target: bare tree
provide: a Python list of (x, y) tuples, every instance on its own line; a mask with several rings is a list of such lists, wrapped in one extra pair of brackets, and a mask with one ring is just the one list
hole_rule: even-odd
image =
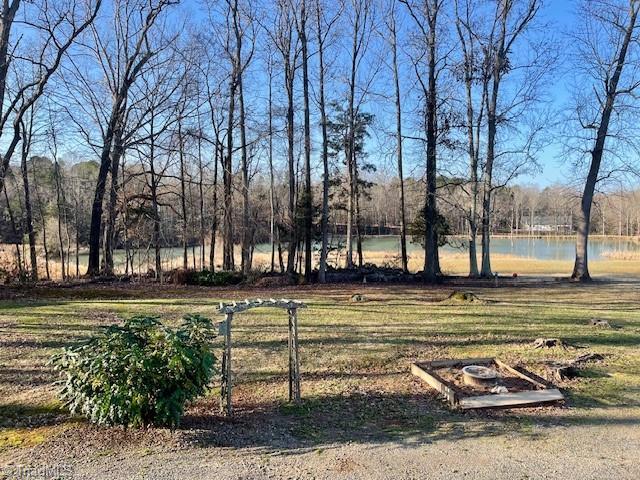
[[(363, 85), (358, 85), (358, 76), (361, 65), (368, 48), (373, 31), (374, 11), (372, 0), (352, 0), (347, 16), (349, 20), (351, 29), (351, 48), (349, 52), (349, 61), (347, 85), (347, 118), (348, 126), (345, 150), (349, 191), (347, 202), (347, 245), (346, 268), (353, 268), (353, 228), (356, 227), (356, 240), (359, 266), (363, 266), (363, 256), (361, 239), (359, 173), (358, 162), (356, 150), (357, 120), (360, 114), (360, 108), (368, 93), (369, 86), (376, 72), (367, 72), (367, 82)], [(357, 92), (358, 87), (361, 91)]]
[(287, 0), (278, 0), (274, 21), (272, 28), (266, 28), (272, 43), (279, 52), (282, 58), (282, 66), (284, 73), (284, 85), (287, 97), (286, 118), (287, 153), (288, 175), (288, 216), (287, 220), (289, 232), (288, 244), (287, 273), (292, 274), (296, 271), (296, 255), (298, 240), (296, 210), (297, 188), (297, 181), (295, 155), (294, 123), (295, 93), (294, 88), (296, 72), (299, 66), (298, 61), (300, 54), (300, 40), (296, 33), (296, 17), (291, 2)]
[(487, 116), (487, 148), (483, 174), (482, 199), (482, 266), (480, 272), (481, 277), (490, 277), (494, 274), (491, 269), (490, 240), (491, 232), (491, 199), (494, 189), (493, 178), (496, 155), (496, 140), (499, 121), (504, 118), (498, 110), (500, 94), (500, 87), (504, 78), (509, 72), (509, 55), (513, 50), (515, 42), (519, 39), (536, 16), (540, 8), (540, 0), (501, 0), (496, 3), (495, 16), (492, 29), (487, 40), (486, 50), (489, 56), (488, 73), (491, 77), (487, 94), (485, 100), (485, 105)]
[[(576, 257), (571, 278), (578, 281), (590, 281), (588, 265), (588, 242), (591, 225), (591, 213), (596, 185), (601, 178), (601, 168), (608, 138), (615, 137), (608, 142), (623, 138), (618, 132), (629, 113), (628, 98), (637, 98), (637, 93), (640, 88), (640, 60), (638, 53), (640, 38), (638, 34), (638, 17), (640, 2), (636, 0), (595, 0), (582, 3), (581, 17), (585, 25), (574, 37), (582, 75), (588, 86), (582, 85), (582, 92), (589, 92), (590, 100), (580, 94), (575, 111), (580, 126), (589, 133), (585, 140), (591, 142), (592, 148), (588, 151), (589, 167), (577, 215)], [(633, 109), (633, 123), (637, 122), (637, 110)], [(623, 150), (622, 142), (618, 141), (619, 153)]]
[[(101, 0), (95, 0), (95, 3), (76, 1), (55, 3), (25, 2), (24, 16), (28, 19), (22, 23), (34, 31), (23, 33), (42, 38), (41, 43), (29, 46), (26, 53), (16, 51), (16, 46), (10, 46), (12, 29), (16, 15), (21, 4), (19, 0), (8, 1), (4, 0), (2, 6), (2, 13), (0, 21), (0, 139), (7, 141), (0, 165), (0, 191), (13, 155), (21, 139), (21, 124), (24, 117), (43, 94), (49, 81), (58, 69), (67, 52), (86, 29), (94, 22), (101, 5)], [(7, 77), (11, 64), (16, 71), (15, 86), (7, 97)], [(10, 132), (6, 127), (11, 123)], [(33, 75), (25, 77), (31, 71)]]
[(316, 27), (319, 70), (319, 75), (318, 86), (319, 94), (318, 103), (320, 111), (320, 121), (322, 137), (321, 155), (322, 159), (322, 202), (321, 225), (321, 248), (318, 279), (320, 283), (326, 283), (327, 257), (328, 253), (329, 199), (329, 175), (327, 117), (325, 94), (325, 51), (327, 39), (333, 26), (339, 18), (342, 8), (331, 18), (327, 20), (324, 7), (322, 0), (316, 0)]
[[(466, 212), (468, 227), (469, 259), (469, 276), (474, 278), (479, 276), (477, 257), (478, 205), (479, 199), (479, 177), (481, 130), (485, 114), (484, 110), (490, 76), (487, 71), (487, 57), (483, 55), (480, 43), (477, 38), (478, 32), (473, 28), (481, 19), (475, 18), (474, 2), (470, 0), (455, 0), (456, 27), (462, 56), (462, 71), (456, 73), (463, 79), (466, 102), (467, 153), (469, 160), (470, 205)], [(474, 96), (474, 89), (478, 84), (480, 90), (477, 101)]]
[(426, 140), (426, 189), (424, 215), (425, 231), (425, 261), (423, 273), (425, 280), (432, 281), (441, 274), (438, 253), (439, 244), (437, 227), (438, 223), (438, 215), (436, 199), (438, 124), (438, 87), (437, 80), (440, 67), (438, 52), (439, 45), (438, 32), (439, 26), (438, 21), (444, 2), (443, 0), (423, 0), (416, 2), (401, 0), (407, 7), (418, 28), (425, 51), (426, 59), (426, 82), (420, 71), (421, 56), (414, 60), (414, 67), (418, 81), (422, 90), (425, 102), (424, 117)]
[(304, 221), (304, 275), (307, 282), (311, 281), (312, 261), (312, 241), (313, 219), (313, 201), (311, 183), (311, 134), (309, 94), (309, 57), (307, 31), (307, 26), (308, 14), (306, 6), (306, 0), (300, 0), (299, 8), (300, 12), (300, 16), (296, 20), (297, 30), (301, 46), (304, 113), (304, 191), (303, 195)]
[(38, 280), (38, 267), (37, 256), (36, 235), (34, 227), (32, 201), (31, 196), (28, 167), (28, 159), (34, 135), (34, 109), (32, 107), (27, 118), (23, 118), (21, 124), (22, 135), (23, 135), (21, 146), (21, 169), (25, 206), (25, 225), (27, 232), (29, 245), (31, 272), (31, 278), (34, 282)]
[(396, 149), (399, 189), (400, 215), (400, 236), (401, 258), (401, 265), (404, 272), (408, 272), (407, 243), (407, 233), (403, 163), (403, 145), (402, 122), (402, 97), (400, 87), (400, 77), (398, 61), (398, 53), (397, 14), (394, 2), (386, 20), (392, 57), (392, 64), (395, 95), (396, 121)]
[(276, 196), (275, 189), (273, 136), (274, 138), (273, 115), (273, 60), (270, 48), (269, 51), (267, 61), (268, 87), (268, 153), (269, 175), (269, 184), (270, 226), (269, 230), (270, 246), (270, 272), (274, 273), (275, 267), (275, 252), (276, 246), (275, 242), (276, 226)]
[[(104, 74), (111, 95), (111, 110), (105, 116), (99, 111), (94, 113), (105, 122), (101, 124), (102, 135), (100, 151), (100, 166), (95, 191), (91, 219), (89, 244), (88, 275), (97, 275), (100, 271), (100, 242), (103, 212), (103, 203), (108, 175), (111, 173), (110, 210), (114, 210), (118, 178), (117, 171), (121, 156), (124, 152), (124, 140), (129, 102), (129, 92), (149, 62), (159, 51), (152, 47), (150, 38), (155, 24), (164, 9), (176, 3), (176, 0), (164, 0), (128, 2), (120, 0), (114, 2), (114, 27), (101, 32), (95, 25), (92, 29), (94, 43), (89, 46)], [(88, 77), (77, 75), (85, 85), (84, 92), (88, 93), (94, 108), (98, 109), (97, 105), (101, 100), (91, 93), (93, 88)], [(115, 32), (117, 48), (113, 55), (109, 53), (113, 45), (110, 32)], [(107, 237), (107, 248), (111, 250), (113, 230), (109, 227)], [(106, 268), (113, 269), (112, 256)], [(110, 226), (116, 220), (112, 214), (109, 221)]]

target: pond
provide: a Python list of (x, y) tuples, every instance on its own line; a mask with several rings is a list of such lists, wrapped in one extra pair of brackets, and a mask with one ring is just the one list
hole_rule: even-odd
[[(558, 238), (525, 237), (509, 238), (505, 236), (491, 239), (491, 255), (507, 255), (536, 260), (546, 260), (569, 261), (575, 258), (575, 240), (569, 237)], [(640, 257), (640, 242), (626, 238), (604, 237), (593, 237), (589, 243), (589, 260), (603, 260), (610, 258)], [(363, 238), (363, 249), (365, 253), (386, 253), (392, 255), (399, 255), (400, 247), (399, 236), (371, 236)], [(162, 248), (163, 269), (174, 268), (182, 265), (182, 249), (178, 247)], [(464, 239), (453, 238), (449, 244), (440, 248), (441, 253), (465, 253), (467, 249)], [(153, 251), (147, 251), (136, 257), (136, 267), (143, 271), (153, 266)], [(117, 249), (114, 254), (116, 266), (120, 271), (124, 266), (124, 251)], [(270, 252), (270, 244), (257, 244), (255, 252), (267, 256)], [(409, 242), (408, 247), (408, 254), (418, 254), (422, 249), (421, 245)], [(197, 260), (197, 265), (199, 268), (199, 246), (194, 249), (189, 248), (189, 265), (193, 266), (193, 254), (194, 250)], [(80, 254), (81, 269), (86, 268), (86, 254)], [(205, 263), (208, 262), (208, 248), (206, 254)], [(480, 242), (478, 238), (478, 253), (480, 253)], [(318, 244), (313, 247), (319, 250), (320, 245)], [(335, 237), (334, 245), (338, 243)], [(239, 255), (239, 246), (236, 251)], [(141, 261), (143, 265), (137, 265)], [(74, 261), (72, 257), (72, 267)]]
[[(500, 237), (491, 239), (491, 254), (515, 256), (538, 260), (573, 260), (575, 256), (575, 239), (567, 237), (560, 238), (556, 237), (521, 237), (511, 238)], [(640, 253), (640, 243), (624, 237), (620, 238), (609, 237), (605, 238), (593, 237), (589, 243), (589, 259), (594, 260), (607, 259), (610, 254)], [(363, 242), (363, 250), (380, 252), (384, 251), (399, 252), (400, 248), (399, 236), (384, 236), (382, 237), (366, 237)], [(451, 245), (442, 246), (440, 252), (459, 253), (467, 251), (466, 243), (460, 239), (452, 239)], [(418, 244), (412, 243), (408, 245), (408, 253), (417, 252), (423, 248)], [(480, 241), (478, 237), (478, 250), (480, 253)]]

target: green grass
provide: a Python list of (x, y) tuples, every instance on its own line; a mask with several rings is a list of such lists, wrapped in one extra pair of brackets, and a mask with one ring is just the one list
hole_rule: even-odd
[[(605, 418), (632, 421), (640, 415), (640, 320), (637, 283), (603, 283), (585, 286), (566, 284), (496, 288), (463, 287), (489, 302), (471, 304), (442, 302), (453, 290), (447, 287), (391, 286), (338, 286), (292, 289), (281, 292), (196, 289), (160, 289), (110, 290), (105, 299), (90, 288), (64, 296), (59, 290), (41, 291), (35, 299), (0, 300), (0, 439), (0, 450), (34, 445), (57, 433), (55, 427), (81, 428), (83, 423), (71, 422), (56, 401), (53, 373), (46, 363), (53, 351), (88, 337), (99, 328), (132, 315), (144, 313), (160, 314), (167, 322), (177, 321), (186, 313), (199, 313), (217, 319), (218, 301), (259, 297), (285, 297), (303, 299), (309, 307), (299, 313), (303, 405), (287, 406), (287, 315), (280, 310), (262, 309), (235, 316), (233, 331), (234, 404), (238, 416), (259, 436), (262, 426), (269, 422), (304, 442), (319, 443), (331, 440), (364, 441), (370, 438), (409, 439), (417, 436), (435, 439), (445, 436), (496, 435), (512, 432), (529, 435), (535, 423), (601, 423)], [(605, 362), (587, 366), (584, 377), (562, 385), (570, 407), (470, 415), (451, 412), (428, 387), (409, 375), (410, 363), (417, 360), (473, 356), (496, 356), (543, 374), (542, 361), (569, 359), (587, 351), (605, 355)], [(210, 395), (191, 407), (185, 420), (185, 430), (198, 427), (217, 410), (217, 385), (213, 385)], [(535, 350), (529, 346), (536, 337), (557, 337), (586, 348)], [(622, 328), (605, 330), (586, 325), (592, 317), (604, 318)], [(368, 301), (356, 304), (349, 300), (354, 293), (364, 293)], [(216, 421), (206, 423), (209, 430), (215, 430)]]

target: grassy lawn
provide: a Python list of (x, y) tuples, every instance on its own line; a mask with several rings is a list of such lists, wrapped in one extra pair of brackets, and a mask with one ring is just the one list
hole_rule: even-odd
[[(302, 299), (310, 306), (299, 314), (303, 405), (294, 407), (286, 404), (287, 391), (286, 316), (280, 310), (260, 309), (236, 316), (234, 327), (234, 421), (218, 417), (218, 384), (214, 384), (209, 395), (190, 407), (178, 435), (196, 444), (238, 446), (319, 445), (329, 441), (401, 440), (407, 442), (476, 435), (539, 434), (538, 426), (638, 422), (640, 418), (640, 291), (636, 282), (608, 282), (584, 286), (564, 283), (518, 285), (498, 288), (464, 286), (488, 302), (479, 304), (451, 304), (442, 301), (452, 292), (453, 286), (335, 286), (272, 291), (151, 288), (123, 288), (40, 290), (25, 293), (24, 297), (0, 301), (0, 456), (38, 445), (48, 445), (63, 437), (81, 444), (89, 434), (98, 444), (114, 433), (104, 429), (97, 432), (82, 420), (68, 416), (57, 400), (53, 374), (46, 364), (53, 351), (85, 338), (101, 327), (135, 314), (159, 314), (168, 322), (176, 322), (184, 313), (200, 313), (219, 320), (216, 310), (219, 301), (257, 297), (282, 297)], [(587, 351), (605, 355), (605, 361), (587, 366), (582, 378), (559, 385), (568, 397), (567, 406), (484, 413), (450, 412), (436, 394), (408, 373), (411, 361), (466, 356), (496, 356), (543, 374), (543, 360), (569, 359)], [(556, 337), (586, 348), (535, 350), (529, 345), (536, 337)], [(606, 319), (622, 328), (599, 329), (586, 325), (591, 317)], [(357, 292), (365, 295), (365, 302), (351, 303), (350, 296)], [(109, 454), (109, 447), (102, 445), (95, 451)], [(152, 436), (160, 433), (151, 431), (140, 434)]]

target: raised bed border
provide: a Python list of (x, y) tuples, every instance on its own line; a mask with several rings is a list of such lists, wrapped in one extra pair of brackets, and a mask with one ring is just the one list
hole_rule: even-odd
[[(556, 388), (521, 367), (515, 368), (496, 358), (490, 357), (480, 358), (437, 360), (425, 362), (416, 362), (411, 365), (411, 372), (442, 394), (452, 407), (457, 407), (465, 410), (470, 409), (493, 408), (507, 408), (528, 407), (548, 404), (564, 400), (564, 395)], [(533, 388), (526, 391), (511, 393), (470, 396), (464, 396), (460, 390), (452, 383), (444, 380), (436, 371), (443, 368), (462, 367), (469, 365), (495, 365), (506, 370), (531, 384)]]

